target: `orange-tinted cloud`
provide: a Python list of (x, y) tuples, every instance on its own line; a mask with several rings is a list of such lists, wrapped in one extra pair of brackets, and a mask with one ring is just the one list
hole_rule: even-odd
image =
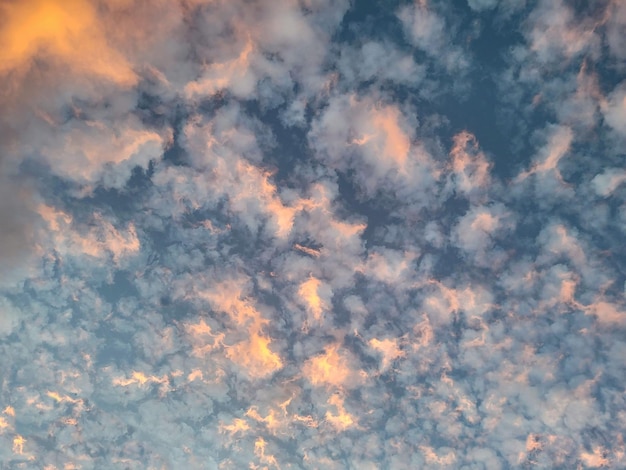
[(559, 127), (554, 129), (548, 140), (547, 146), (540, 151), (539, 157), (530, 170), (520, 173), (515, 181), (521, 181), (534, 174), (543, 174), (553, 172), (558, 181), (562, 181), (561, 173), (558, 168), (559, 161), (569, 152), (574, 136), (572, 130), (567, 127)]
[[(193, 295), (208, 301), (216, 311), (226, 314), (230, 319), (235, 330), (232, 338), (237, 338), (235, 344), (229, 344), (230, 331), (220, 332), (218, 338), (225, 348), (225, 355), (234, 363), (242, 367), (250, 377), (259, 378), (267, 376), (282, 368), (283, 364), (280, 355), (271, 348), (272, 340), (263, 329), (270, 323), (255, 306), (253, 300), (248, 297), (249, 284), (244, 276), (235, 277), (216, 283), (208, 290), (197, 290)], [(203, 334), (207, 335), (207, 330), (203, 326)], [(245, 340), (238, 339), (245, 334)], [(216, 344), (214, 339), (211, 348)]]
[(314, 386), (331, 386), (340, 388), (357, 386), (362, 380), (362, 374), (351, 368), (349, 356), (347, 352), (341, 351), (339, 345), (335, 344), (326, 348), (323, 353), (317, 355), (307, 360), (302, 367), (303, 374)]
[(491, 165), (482, 151), (480, 151), (478, 143), (474, 135), (464, 130), (453, 137), (454, 144), (450, 152), (452, 159), (452, 169), (455, 180), (455, 186), (458, 191), (469, 195), (478, 189), (485, 188), (490, 182), (490, 173)]
[(320, 297), (320, 289), (322, 282), (318, 279), (312, 276), (309, 279), (300, 284), (298, 291), (299, 298), (304, 304), (312, 315), (315, 322), (319, 322), (322, 318), (322, 315), (328, 306), (325, 300)]
[(607, 457), (607, 450), (600, 446), (596, 446), (593, 448), (593, 452), (581, 452), (580, 458), (585, 465), (591, 468), (609, 467), (611, 462)]
[(46, 61), (61, 68), (68, 68), (75, 73), (91, 75), (106, 79), (123, 86), (129, 86), (136, 83), (137, 77), (129, 61), (110, 44), (99, 20), (97, 11), (91, 2), (84, 0), (31, 0), (33, 1), (3, 2), (0, 6), (0, 14), (3, 18), (0, 31), (0, 43), (4, 44), (0, 52), (0, 75), (14, 72), (23, 73), (38, 60)]
[(393, 362), (397, 359), (405, 356), (406, 352), (400, 347), (400, 341), (395, 338), (388, 338), (380, 340), (376, 338), (372, 338), (367, 344), (381, 355), (381, 363), (380, 368), (382, 372), (386, 371)]
[(112, 383), (117, 386), (128, 387), (126, 386), (135, 385), (144, 386), (147, 384), (155, 383), (158, 384), (169, 384), (169, 378), (165, 375), (160, 377), (152, 375), (147, 375), (142, 372), (138, 371), (133, 371), (129, 378), (115, 378)]
[[(370, 109), (368, 114), (363, 115), (364, 121), (354, 130), (361, 135), (353, 139), (351, 143), (358, 146), (370, 146), (372, 154), (372, 164), (383, 166), (388, 165), (403, 173), (405, 173), (411, 145), (410, 138), (402, 127), (403, 117), (398, 108), (391, 106), (381, 106)], [(376, 163), (373, 158), (379, 158), (381, 163)], [(354, 102), (355, 106), (360, 107), (358, 103)]]
[(245, 420), (239, 418), (235, 418), (231, 424), (225, 424), (220, 421), (219, 430), (220, 433), (228, 433), (231, 437), (237, 434), (243, 434), (251, 428)]
[(282, 368), (283, 363), (279, 355), (270, 348), (272, 341), (269, 337), (260, 332), (252, 331), (247, 339), (227, 348), (226, 355), (231, 361), (245, 368), (249, 376), (256, 378), (266, 377)]
[(223, 346), (225, 334), (222, 332), (214, 333), (210, 326), (206, 323), (204, 319), (202, 319), (196, 323), (185, 323), (184, 325), (185, 329), (190, 336), (190, 340), (193, 346), (193, 354), (202, 357), (217, 348)]
[(117, 264), (125, 256), (137, 253), (141, 245), (134, 224), (130, 223), (126, 230), (119, 230), (110, 222), (98, 214), (94, 214), (94, 219), (96, 226), (83, 235), (72, 227), (72, 217), (63, 211), (43, 204), (37, 207), (37, 211), (47, 224), (53, 237), (55, 249), (64, 253), (73, 254), (77, 252), (97, 258), (104, 258), (109, 253)]
[(326, 412), (325, 419), (330, 425), (338, 431), (344, 431), (358, 425), (356, 416), (351, 414), (346, 411), (344, 403), (344, 397), (338, 393), (333, 393), (328, 400), (328, 404), (336, 410), (334, 412), (330, 410)]

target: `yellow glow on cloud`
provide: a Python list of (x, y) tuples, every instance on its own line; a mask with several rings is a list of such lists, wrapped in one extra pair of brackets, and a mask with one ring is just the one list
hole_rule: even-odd
[(331, 345), (324, 352), (307, 360), (303, 366), (303, 371), (304, 375), (313, 385), (320, 386), (333, 386), (341, 388), (350, 380), (357, 385), (359, 376), (350, 368), (348, 359), (344, 355), (340, 354), (338, 345)]
[(386, 371), (393, 361), (406, 355), (406, 352), (399, 348), (398, 339), (386, 339), (380, 340), (373, 338), (368, 343), (371, 347), (382, 355), (381, 367), (381, 371)]
[(232, 423), (228, 425), (226, 424), (220, 423), (219, 428), (219, 433), (228, 433), (231, 437), (237, 434), (241, 434), (249, 430), (251, 428), (245, 420), (239, 418), (235, 418)]
[(20, 435), (16, 435), (13, 440), (13, 445), (12, 449), (14, 453), (22, 455), (24, 454), (24, 444), (26, 443), (26, 439), (22, 436)]
[[(234, 322), (235, 326), (248, 331), (248, 338), (233, 345), (228, 345), (223, 344), (224, 337), (221, 332), (216, 338), (210, 348), (217, 344), (221, 344), (226, 347), (225, 356), (235, 363), (245, 368), (249, 376), (259, 378), (264, 377), (282, 368), (283, 364), (280, 356), (270, 348), (272, 341), (263, 331), (263, 327), (269, 323), (255, 307), (252, 302), (245, 293), (248, 288), (246, 279), (241, 277), (226, 280), (216, 284), (211, 290), (195, 292), (195, 295), (208, 301), (216, 311), (223, 312)], [(209, 325), (196, 325), (196, 332), (204, 335), (211, 334)], [(201, 345), (198, 351), (203, 350)]]
[(402, 118), (400, 111), (396, 107), (387, 106), (374, 112), (373, 121), (374, 127), (384, 134), (383, 156), (389, 159), (395, 163), (399, 169), (404, 170), (406, 165), (410, 148), (410, 139), (402, 129), (399, 123)]
[(593, 468), (604, 467), (608, 467), (610, 464), (610, 460), (606, 457), (605, 453), (605, 449), (600, 446), (595, 446), (592, 453), (584, 452), (581, 453), (580, 457), (584, 464), (589, 467)]
[(312, 276), (301, 284), (298, 290), (298, 294), (300, 298), (308, 308), (308, 310), (313, 314), (313, 318), (317, 323), (321, 320), (323, 312), (327, 309), (327, 306), (323, 299), (320, 298), (319, 293), (319, 289), (322, 281)]
[(271, 434), (276, 435), (279, 429), (285, 427), (287, 423), (278, 415), (276, 409), (270, 409), (268, 414), (264, 417), (260, 415), (256, 407), (252, 407), (246, 412), (246, 416), (260, 423), (264, 423), (268, 430)]
[(83, 400), (78, 399), (74, 399), (66, 395), (61, 396), (58, 392), (49, 391), (45, 394), (54, 400), (58, 403), (68, 402), (69, 403), (78, 403), (82, 401)]
[(37, 209), (38, 214), (46, 221), (54, 239), (57, 249), (62, 252), (79, 252), (99, 259), (110, 253), (116, 263), (125, 255), (136, 253), (140, 250), (140, 242), (134, 224), (130, 223), (125, 232), (118, 230), (108, 221), (98, 214), (94, 214), (94, 219), (98, 225), (83, 236), (71, 227), (72, 217), (61, 210), (45, 205), (40, 205)]
[(143, 386), (147, 384), (153, 383), (162, 384), (168, 384), (169, 380), (167, 376), (160, 377), (151, 375), (147, 375), (142, 372), (133, 371), (130, 378), (127, 379), (123, 378), (116, 378), (113, 380), (113, 384), (119, 386), (126, 387), (132, 385), (138, 385)]
[(80, 0), (34, 0), (30, 1), (4, 2), (0, 6), (0, 16), (4, 18), (4, 23), (0, 33), (0, 42), (3, 46), (0, 50), (0, 74), (18, 70), (28, 69), (34, 60), (50, 58), (61, 65), (77, 72), (101, 77), (121, 85), (130, 86), (136, 83), (137, 78), (126, 58), (111, 46), (99, 21), (97, 13), (91, 2)]
[(215, 334), (213, 333), (211, 328), (203, 318), (197, 323), (188, 323), (184, 324), (184, 328), (189, 335), (193, 346), (193, 355), (202, 357), (209, 352), (223, 345), (225, 335), (223, 332)]
[(321, 251), (298, 244), (294, 244), (294, 248), (312, 257), (317, 258), (321, 255)]
[(318, 427), (318, 423), (312, 416), (308, 415), (298, 415), (296, 414), (291, 417), (293, 418), (294, 422), (303, 424), (304, 426), (309, 427), (316, 428)]
[(230, 360), (246, 369), (248, 374), (252, 377), (259, 378), (265, 377), (273, 373), (282, 368), (283, 364), (280, 356), (270, 349), (271, 339), (257, 332), (252, 332), (249, 339), (227, 348), (226, 355)]
[(247, 289), (247, 280), (242, 277), (228, 279), (215, 284), (210, 290), (197, 292), (196, 295), (208, 301), (216, 311), (223, 312), (238, 326), (246, 326), (251, 323), (257, 327), (267, 322), (256, 309), (245, 293)]
[(336, 413), (326, 412), (325, 420), (333, 426), (338, 431), (343, 431), (357, 425), (356, 417), (345, 411), (344, 398), (339, 394), (335, 392), (328, 400), (328, 404), (336, 408)]
[(363, 115), (363, 119), (357, 125), (355, 131), (361, 133), (359, 137), (354, 138), (349, 141), (350, 145), (365, 146), (370, 147), (376, 160), (372, 162), (377, 168), (384, 168), (390, 164), (402, 173), (406, 173), (411, 144), (410, 138), (400, 125), (404, 117), (396, 106), (375, 106), (370, 109), (351, 96), (350, 102), (352, 107), (358, 109)]
[(266, 454), (267, 441), (260, 437), (255, 441), (254, 448), (254, 452), (261, 462), (267, 464), (272, 465), (276, 468), (280, 468), (276, 459), (272, 454)]
[(261, 170), (257, 167), (247, 162), (242, 161), (238, 161), (236, 167), (236, 178), (238, 182), (238, 193), (233, 195), (232, 204), (241, 211), (247, 211), (247, 203), (256, 203), (260, 202), (262, 211), (269, 216), (276, 226), (275, 235), (280, 239), (284, 239), (288, 237), (291, 232), (296, 214), (303, 209), (305, 203), (299, 200), (294, 207), (289, 207), (283, 203), (278, 194), (276, 185), (270, 181), (271, 173)]
[(199, 369), (193, 369), (187, 376), (187, 378), (188, 382), (192, 382), (196, 380), (198, 380), (202, 381), (203, 379), (203, 372)]
[(8, 421), (4, 417), (0, 417), (0, 433), (4, 432), (4, 429), (8, 428), (10, 425)]

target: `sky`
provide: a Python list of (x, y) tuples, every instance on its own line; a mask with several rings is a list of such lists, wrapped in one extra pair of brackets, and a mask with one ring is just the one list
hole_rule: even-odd
[(487, 469), (626, 468), (626, 244), (626, 2), (619, 0), (458, 0), (454, 1), (272, 0), (0, 0), (0, 433), (1, 469)]

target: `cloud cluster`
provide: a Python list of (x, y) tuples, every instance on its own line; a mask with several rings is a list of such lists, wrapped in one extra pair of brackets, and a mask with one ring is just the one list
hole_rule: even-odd
[(6, 85), (0, 95), (0, 311), (0, 461), (2, 468), (293, 468), (617, 468), (624, 466), (626, 314), (623, 234), (626, 230), (625, 100), (623, 29), (626, 13), (623, 1), (609, 0), (590, 6), (568, 1), (473, 0), (451, 6), (423, 0), (384, 7), (319, 0), (244, 1), (34, 0), (26, 2), (0, 1), (0, 77)]

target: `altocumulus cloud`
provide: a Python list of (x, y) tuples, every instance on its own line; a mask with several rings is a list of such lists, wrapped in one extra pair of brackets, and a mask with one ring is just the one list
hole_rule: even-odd
[(0, 333), (0, 467), (10, 469), (209, 469), (626, 468), (626, 366), (625, 236), (626, 230), (625, 2), (604, 0), (590, 4), (566, 0), (496, 0), (385, 2), (310, 0), (251, 1), (193, 0), (150, 2), (135, 0), (0, 0)]

